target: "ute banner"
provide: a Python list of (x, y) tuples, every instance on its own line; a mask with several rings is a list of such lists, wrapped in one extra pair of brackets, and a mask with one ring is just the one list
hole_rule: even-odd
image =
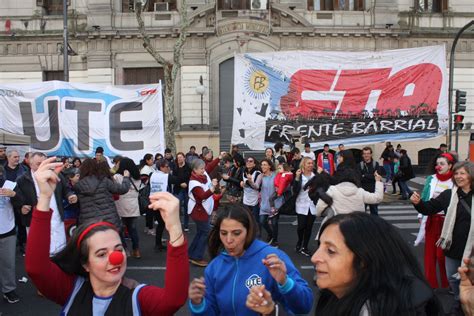
[(448, 84), (445, 51), (445, 46), (426, 47), (374, 52), (347, 52), (297, 51), (239, 54), (235, 56), (234, 99), (232, 144), (246, 144), (251, 150), (262, 150), (278, 142), (291, 144), (296, 141), (309, 142), (314, 147), (327, 143), (332, 146), (340, 143), (351, 144), (373, 143), (394, 140), (413, 140), (444, 135), (448, 125)]
[(43, 151), (46, 155), (89, 157), (94, 156), (95, 148), (102, 146), (106, 156), (112, 157), (116, 155), (128, 156), (137, 162), (147, 153), (164, 152), (164, 137), (161, 83), (157, 84), (125, 86), (111, 86), (73, 83), (56, 81), (37, 83), (13, 84), (0, 84), (0, 128), (12, 133), (31, 135), (31, 151)]

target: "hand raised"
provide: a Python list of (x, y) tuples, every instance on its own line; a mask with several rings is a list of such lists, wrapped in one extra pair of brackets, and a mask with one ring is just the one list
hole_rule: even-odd
[(179, 216), (179, 200), (171, 194), (167, 192), (157, 192), (150, 195), (150, 203), (149, 208), (160, 212), (165, 224), (168, 231), (178, 226), (181, 227)]
[(50, 198), (54, 192), (57, 184), (60, 180), (58, 175), (63, 168), (63, 163), (59, 162), (55, 162), (57, 157), (51, 157), (46, 159), (41, 163), (36, 172), (34, 172), (34, 176), (39, 187), (40, 195)]
[(276, 254), (270, 254), (264, 259), (262, 259), (262, 263), (267, 267), (269, 271), (272, 276), (280, 285), (284, 285), (286, 282), (287, 274), (287, 270), (285, 262), (279, 258)]
[(201, 278), (194, 278), (189, 287), (188, 294), (189, 298), (194, 305), (198, 305), (202, 303), (202, 299), (204, 298), (206, 288), (205, 283), (205, 281), (203, 277), (199, 277)]
[(418, 192), (413, 192), (413, 193), (410, 198), (410, 202), (411, 200), (412, 204), (417, 205), (420, 203), (421, 199), (420, 194), (419, 196)]
[(246, 306), (253, 311), (263, 315), (272, 313), (275, 307), (275, 304), (273, 300), (269, 291), (265, 289), (265, 285), (261, 285), (257, 286), (253, 286), (250, 290), (246, 300)]

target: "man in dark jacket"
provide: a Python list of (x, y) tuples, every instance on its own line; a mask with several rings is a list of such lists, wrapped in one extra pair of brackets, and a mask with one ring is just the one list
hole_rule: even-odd
[(415, 177), (411, 161), (405, 149), (402, 149), (400, 152), (401, 155), (400, 160), (399, 172), (397, 176), (399, 180), (399, 184), (402, 192), (401, 193), (402, 195), (400, 199), (407, 200), (411, 196), (412, 192), (407, 183), (409, 180)]
[[(33, 175), (36, 171), (41, 163), (47, 158), (44, 154), (38, 152), (31, 154), (30, 162), (31, 172), (27, 172), (25, 173), (17, 179), (17, 184), (15, 188), (16, 195), (12, 200), (12, 204), (16, 210), (20, 210), (22, 218), (22, 222), (28, 229), (30, 225), (32, 212), (37, 203), (37, 193), (35, 181)], [(67, 181), (63, 176), (59, 174), (60, 181), (56, 187), (54, 194), (54, 199), (51, 200), (50, 208), (53, 210), (53, 218), (58, 219), (52, 225), (51, 235), (52, 233), (50, 254), (57, 252), (63, 246), (65, 246), (66, 237), (64, 227), (64, 210), (62, 202), (63, 198), (67, 199), (71, 204), (77, 202), (77, 196), (71, 192), (67, 185)], [(56, 232), (65, 235), (55, 235)], [(52, 204), (54, 200), (56, 204)]]
[[(378, 162), (374, 161), (372, 154), (372, 149), (369, 147), (364, 147), (362, 150), (362, 156), (363, 160), (360, 162), (359, 167), (361, 175), (361, 186), (364, 190), (372, 193), (375, 192), (375, 182), (376, 182), (374, 173), (380, 168)], [(368, 204), (370, 211), (370, 215), (378, 215), (378, 204)]]
[(19, 152), (16, 150), (10, 150), (8, 151), (7, 152), (7, 163), (4, 170), (5, 171), (6, 179), (13, 182), (16, 182), (17, 178), (24, 174), (24, 173), (28, 171), (23, 165), (19, 163), (20, 159)]

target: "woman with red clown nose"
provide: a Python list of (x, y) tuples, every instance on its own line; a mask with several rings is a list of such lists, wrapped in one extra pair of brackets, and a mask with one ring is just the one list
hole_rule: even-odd
[(160, 212), (170, 236), (170, 241), (167, 250), (167, 265), (164, 288), (139, 284), (135, 281), (124, 278), (127, 263), (120, 237), (115, 226), (107, 222), (101, 222), (85, 225), (77, 229), (65, 248), (51, 259), (49, 258), (50, 228), (51, 212), (49, 208), (49, 202), (59, 179), (56, 175), (61, 171), (62, 163), (54, 163), (55, 157), (44, 160), (34, 175), (38, 184), (40, 193), (37, 206), (33, 213), (26, 255), (26, 270), (40, 292), (47, 298), (63, 306), (61, 315), (76, 316), (109, 315), (113, 316), (130, 315), (172, 315), (186, 302), (189, 279), (189, 267), (187, 251), (187, 243), (182, 232), (179, 217), (179, 201), (169, 193), (160, 192), (150, 196), (151, 208)]
[[(424, 238), (425, 240), (424, 260), (425, 274), (427, 280), (432, 288), (448, 288), (449, 284), (446, 272), (445, 263), (445, 257), (442, 249), (435, 244), (440, 238), (445, 216), (443, 211), (437, 214), (426, 216), (422, 216), (421, 225), (415, 244), (416, 247)], [(442, 153), (434, 161), (431, 172), (435, 173), (427, 177), (421, 196), (422, 201), (428, 201), (432, 198), (436, 198), (442, 192), (453, 187), (453, 167), (457, 160), (451, 153)], [(437, 269), (437, 264), (439, 269), (440, 282), (438, 282)]]

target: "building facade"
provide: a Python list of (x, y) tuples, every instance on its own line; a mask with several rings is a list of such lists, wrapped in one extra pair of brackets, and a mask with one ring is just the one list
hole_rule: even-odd
[[(182, 68), (176, 84), (175, 107), (179, 127), (176, 136), (178, 150), (186, 151), (190, 145), (209, 145), (215, 149), (229, 150), (232, 125), (233, 99), (233, 57), (235, 53), (293, 50), (372, 51), (445, 44), (448, 64), (452, 42), (458, 30), (474, 18), (474, 3), (470, 0), (279, 0), (188, 0), (186, 4), (190, 25), (183, 56)], [(68, 19), (69, 42), (73, 53), (69, 58), (70, 82), (77, 82), (121, 85), (157, 82), (163, 78), (163, 71), (151, 56), (144, 50), (134, 11), (134, 0), (69, 0)], [(63, 79), (63, 59), (61, 54), (63, 27), (62, 0), (2, 0), (0, 4), (0, 83), (31, 82)], [(176, 8), (182, 5), (180, 0), (157, 1), (147, 0), (143, 15), (147, 31), (152, 38), (152, 44), (166, 59), (171, 60), (181, 21)], [(465, 158), (468, 153), (468, 142), (471, 126), (474, 120), (474, 26), (462, 36), (457, 45), (454, 75), (454, 88), (467, 91), (467, 108), (464, 121), (465, 129), (460, 132), (460, 157)], [(423, 160), (423, 149), (434, 148), (447, 141), (444, 136), (424, 142), (421, 149), (418, 142), (401, 143), (411, 153), (412, 161)], [(206, 89), (202, 99), (196, 91), (201, 75)], [(374, 146), (376, 153), (381, 152), (383, 144)]]

